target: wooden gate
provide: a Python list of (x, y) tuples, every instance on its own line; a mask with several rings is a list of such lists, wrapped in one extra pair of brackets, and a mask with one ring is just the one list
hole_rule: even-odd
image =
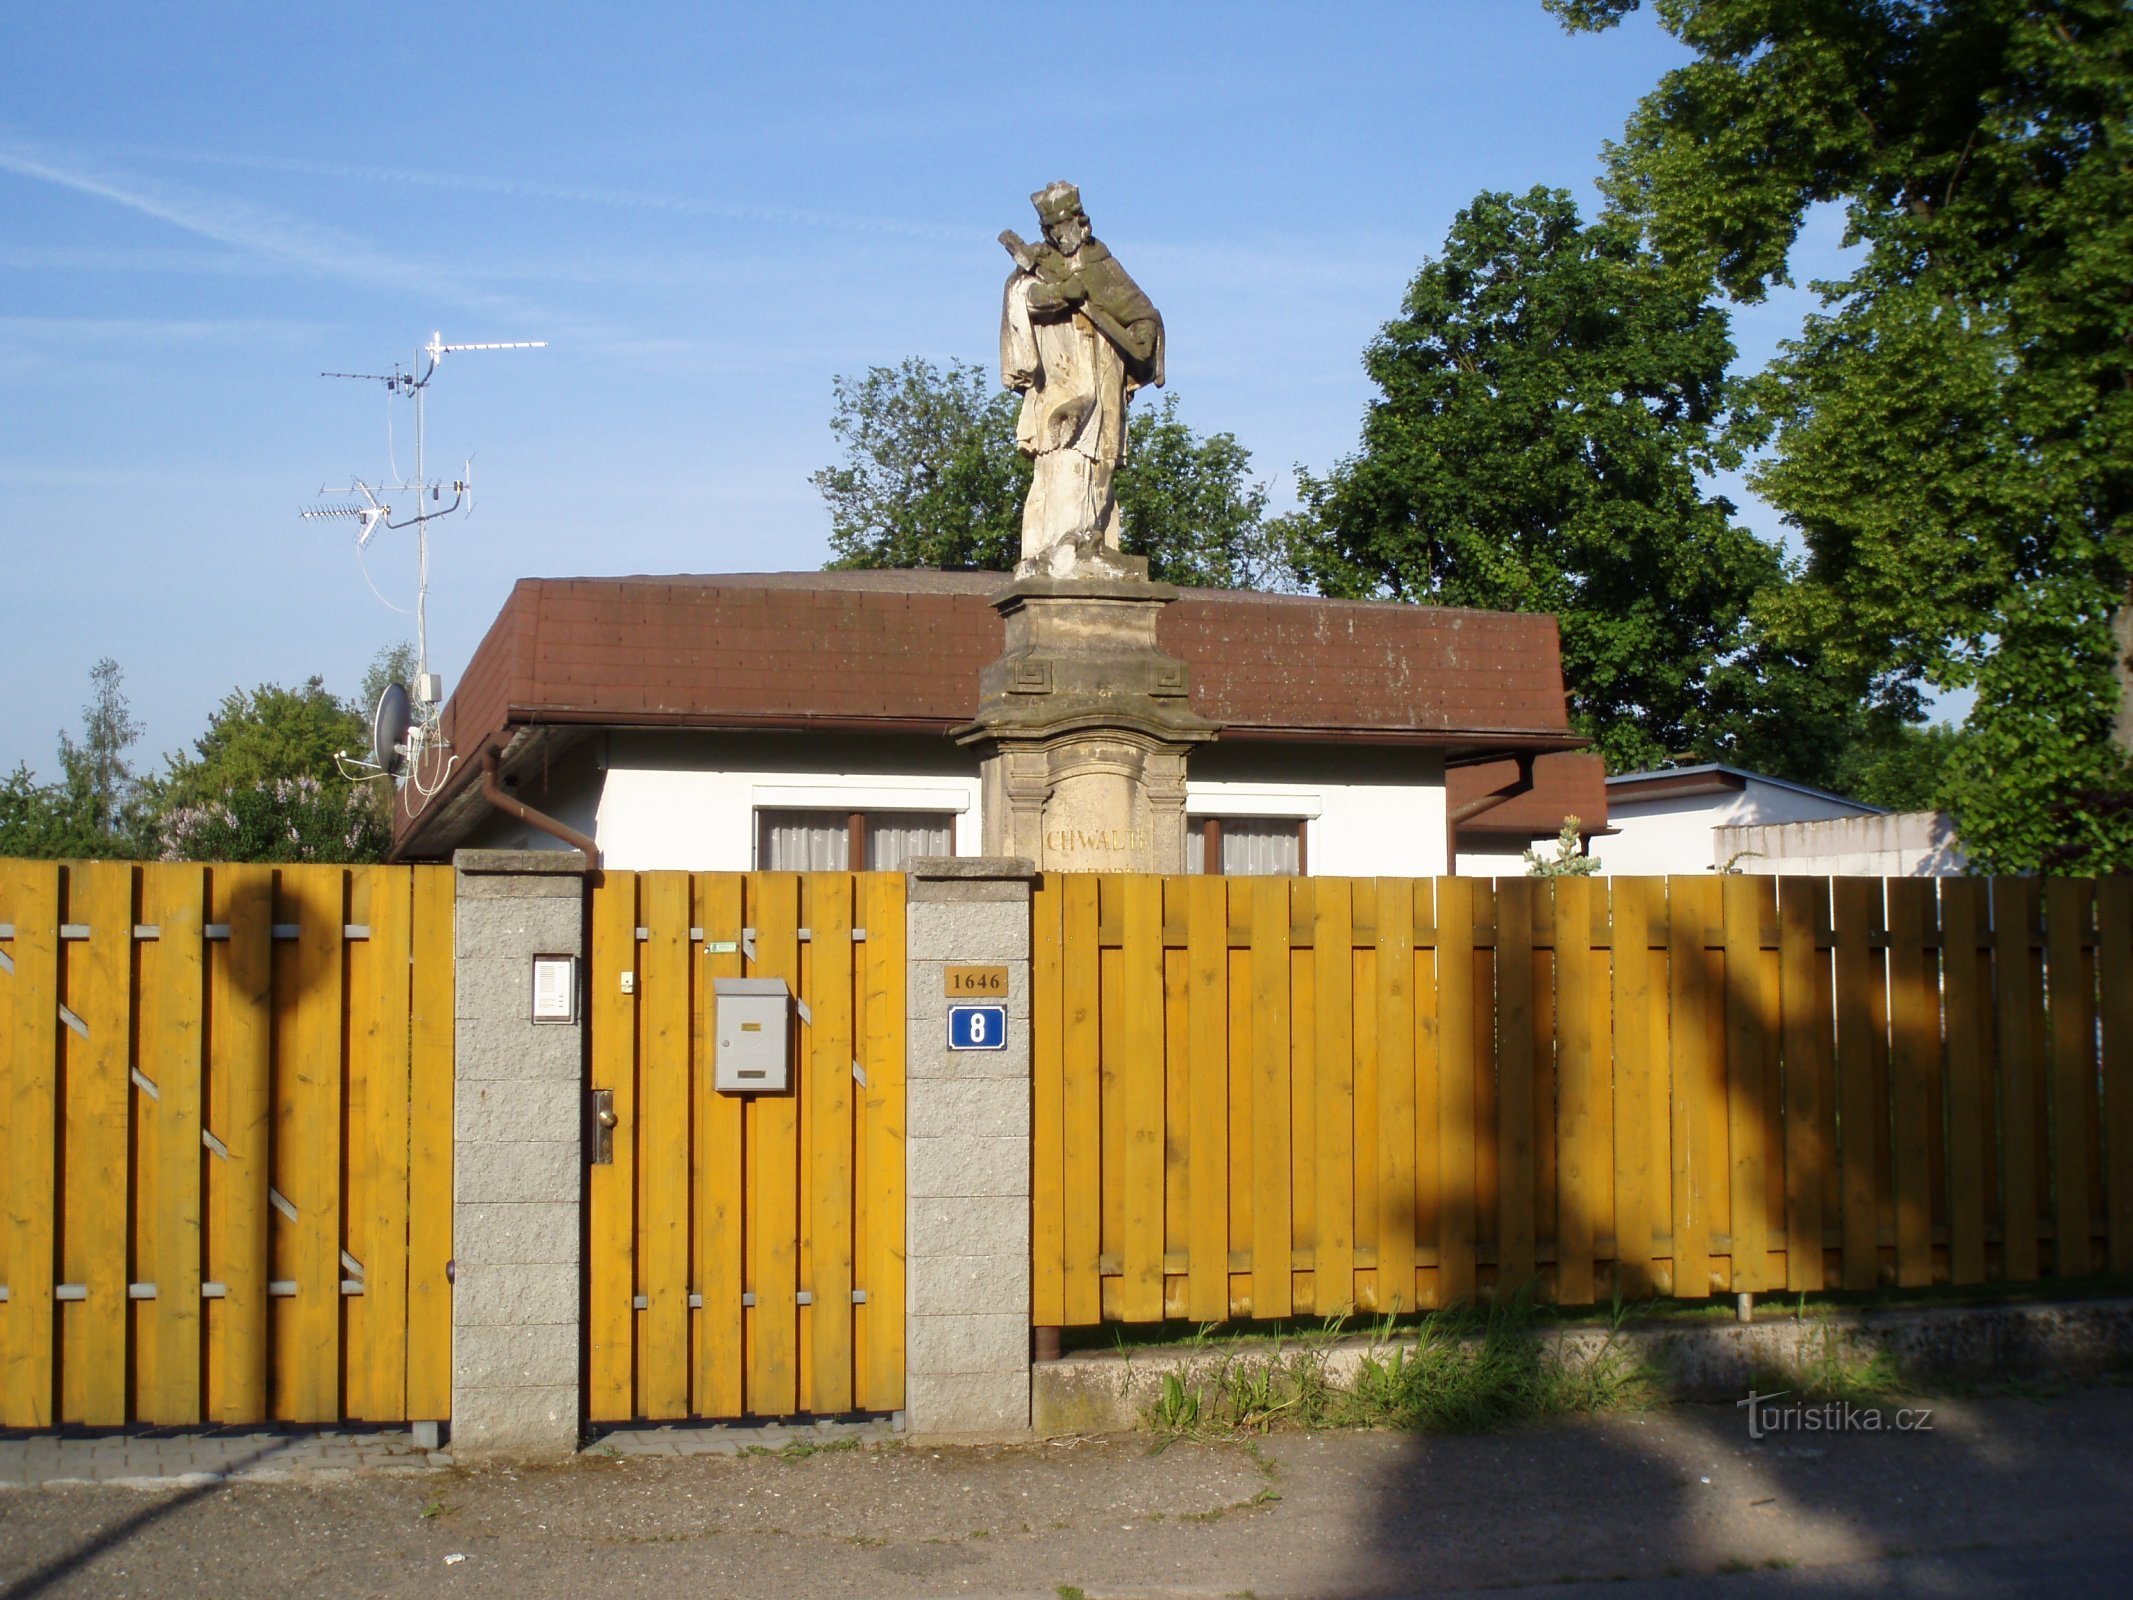
[[(904, 1405), (904, 1159), (905, 885), (900, 874), (607, 872), (593, 890), (591, 1088), (613, 1092), (612, 1161), (589, 1166), (588, 1413), (596, 1421), (890, 1412)], [(714, 1092), (709, 1030), (712, 980), (739, 976), (786, 979), (796, 997), (790, 1094), (738, 1097)]]
[(453, 1041), (453, 880), (450, 868), (0, 862), (0, 1427), (439, 1421), (449, 1416)]

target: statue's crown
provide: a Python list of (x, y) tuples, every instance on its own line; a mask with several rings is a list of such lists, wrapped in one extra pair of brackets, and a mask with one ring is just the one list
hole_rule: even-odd
[(1062, 180), (1047, 185), (1044, 189), (1033, 194), (1031, 200), (1041, 219), (1046, 222), (1062, 220), (1081, 214), (1083, 209), (1078, 187)]

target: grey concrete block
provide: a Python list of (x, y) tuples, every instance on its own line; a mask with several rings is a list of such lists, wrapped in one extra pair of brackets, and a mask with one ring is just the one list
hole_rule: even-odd
[(582, 1137), (584, 1114), (583, 1089), (573, 1077), (530, 1080), (475, 1080), (458, 1086), (455, 1098), (454, 1119), (456, 1139), (463, 1143), (574, 1142)]
[[(907, 995), (907, 1019), (914, 1022), (921, 1019), (945, 1019), (947, 1007), (954, 1003), (944, 992), (944, 971), (948, 962), (936, 961), (910, 962)], [(1007, 966), (1008, 988), (1005, 1000), (1010, 1020), (1026, 1023), (1030, 1015), (1029, 967), (1026, 960), (1016, 959), (990, 963)]]
[(553, 1027), (537, 1028), (527, 1022), (500, 1024), (464, 1017), (455, 1024), (455, 1076), (461, 1085), (480, 1080), (506, 1081), (563, 1080), (575, 1084), (581, 1080), (583, 1069), (577, 1030)]
[(937, 857), (915, 859), (907, 863), (907, 899), (911, 901), (960, 902), (991, 900), (1027, 902), (1037, 876), (1033, 861), (1019, 857)]
[(910, 1375), (906, 1385), (906, 1435), (915, 1438), (963, 1438), (980, 1439), (1026, 1434), (1029, 1426), (1029, 1377), (1026, 1363), (1018, 1374), (956, 1375)]
[(455, 948), (460, 954), (499, 956), (538, 951), (546, 953), (579, 953), (584, 945), (583, 902), (574, 897), (460, 900), (455, 915)]
[(580, 1341), (576, 1323), (495, 1327), (454, 1325), (454, 1386), (470, 1389), (553, 1388), (576, 1384)]
[(907, 958), (915, 961), (938, 960), (961, 962), (1026, 960), (1031, 949), (1028, 906), (1018, 903), (986, 902), (982, 903), (910, 904), (907, 908)]
[(1026, 1077), (977, 1079), (924, 1079), (907, 1084), (906, 1126), (909, 1137), (1029, 1137), (1031, 1125), (1031, 1089)]
[(548, 1388), (473, 1389), (454, 1386), (451, 1451), (455, 1461), (568, 1459), (576, 1454), (579, 1430), (579, 1398), (575, 1382)]
[(907, 1256), (914, 1259), (921, 1256), (1019, 1257), (1027, 1262), (1031, 1249), (1031, 1230), (1027, 1208), (1002, 1204), (991, 1198), (954, 1197), (913, 1200), (907, 1206)]
[(948, 1049), (945, 1019), (921, 1019), (909, 1023), (906, 1038), (906, 1076), (909, 1081), (929, 1080), (943, 1081), (996, 1078), (1028, 1079), (1030, 1071), (1030, 1046), (1027, 1023), (1011, 1018), (1006, 1047), (998, 1051), (954, 1050)]
[(455, 1148), (454, 1187), (455, 1205), (492, 1202), (575, 1202), (581, 1188), (583, 1152), (576, 1139), (570, 1141), (499, 1143), (459, 1142)]
[(469, 849), (455, 850), (452, 865), (462, 877), (583, 877), (591, 868), (584, 852), (574, 849)]
[(538, 1203), (502, 1202), (456, 1203), (454, 1210), (454, 1253), (461, 1262), (492, 1264), (577, 1264), (580, 1258), (580, 1209), (576, 1201)]
[[(524, 953), (462, 955), (458, 958), (455, 985), (455, 1013), (456, 1017), (532, 1028), (532, 951), (530, 944)], [(568, 1025), (546, 1024), (534, 1031), (561, 1039), (574, 1038), (576, 1029)]]
[(1027, 1137), (1019, 1138), (907, 1138), (907, 1194), (914, 1199), (973, 1196), (1026, 1201), (1030, 1193), (1030, 1151)]
[(486, 1264), (462, 1261), (457, 1266), (452, 1298), (454, 1327), (546, 1325), (579, 1326), (583, 1286), (576, 1263), (540, 1265), (516, 1264)]
[(1009, 1374), (1029, 1366), (1030, 1324), (1026, 1313), (999, 1312), (949, 1316), (910, 1315), (906, 1325), (907, 1377), (950, 1375)]
[(1030, 1263), (1027, 1249), (1013, 1254), (976, 1256), (939, 1255), (910, 1250), (907, 1263), (907, 1304), (911, 1317), (988, 1313), (1007, 1313), (1019, 1316), (1026, 1326), (1029, 1320), (1030, 1290)]

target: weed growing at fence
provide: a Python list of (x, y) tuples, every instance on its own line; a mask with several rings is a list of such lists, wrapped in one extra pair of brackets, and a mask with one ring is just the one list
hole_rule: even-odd
[(1840, 1330), (1826, 1312), (1815, 1318), (1817, 1325), (1803, 1346), (1803, 1356), (1797, 1366), (1789, 1369), (1758, 1369), (1750, 1383), (1756, 1391), (1790, 1389), (1809, 1399), (1841, 1401), (1865, 1408), (1888, 1409), (1916, 1392), (1902, 1374), (1892, 1354), (1883, 1348), (1864, 1353), (1849, 1346)]
[(1345, 1382), (1335, 1380), (1330, 1338), (1270, 1352), (1241, 1349), (1187, 1375), (1167, 1374), (1146, 1416), (1159, 1439), (1263, 1433), (1274, 1429), (1387, 1428), (1423, 1432), (1481, 1432), (1575, 1414), (1648, 1406), (1658, 1398), (1658, 1387), (1644, 1367), (1610, 1340), (1595, 1354), (1567, 1359), (1543, 1343), (1533, 1300), (1523, 1293), (1481, 1310), (1463, 1306), (1430, 1314), (1413, 1325), (1413, 1343), (1399, 1342), (1387, 1318)]

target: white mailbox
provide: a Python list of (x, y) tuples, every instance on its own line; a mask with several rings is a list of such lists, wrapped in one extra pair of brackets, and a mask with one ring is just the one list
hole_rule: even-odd
[(790, 1090), (788, 1028), (791, 1000), (786, 980), (775, 978), (721, 978), (714, 979), (714, 1088), (720, 1093), (782, 1093)]

